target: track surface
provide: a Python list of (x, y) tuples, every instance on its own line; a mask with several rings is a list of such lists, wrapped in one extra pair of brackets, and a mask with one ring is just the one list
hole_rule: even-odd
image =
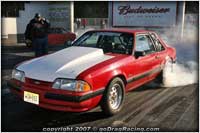
[(13, 49), (7, 48), (2, 48), (2, 88), (1, 92), (2, 108), (1, 117), (2, 115), (2, 131), (44, 131), (43, 127), (44, 128), (59, 127), (83, 127), (81, 126), (90, 127), (128, 127), (155, 128), (159, 128), (159, 131), (199, 131), (198, 122), (198, 88), (199, 88), (198, 84), (194, 84), (185, 86), (170, 88), (153, 87), (149, 85), (146, 85), (136, 89), (126, 94), (125, 105), (120, 113), (112, 117), (107, 117), (102, 114), (100, 107), (98, 107), (90, 111), (82, 113), (73, 113), (59, 112), (42, 109), (34, 105), (27, 103), (23, 102), (10, 92), (5, 82), (10, 79), (11, 73), (12, 68), (18, 63), (24, 60), (32, 58), (33, 54), (30, 50), (22, 47), (18, 47)]

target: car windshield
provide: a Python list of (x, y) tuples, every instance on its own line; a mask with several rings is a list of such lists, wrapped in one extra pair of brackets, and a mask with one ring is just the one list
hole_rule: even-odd
[(88, 47), (99, 48), (103, 49), (104, 53), (111, 53), (128, 54), (132, 54), (133, 42), (133, 34), (120, 32), (111, 32), (93, 31), (89, 31), (91, 32), (87, 32), (78, 39), (73, 43), (73, 46), (79, 46)]

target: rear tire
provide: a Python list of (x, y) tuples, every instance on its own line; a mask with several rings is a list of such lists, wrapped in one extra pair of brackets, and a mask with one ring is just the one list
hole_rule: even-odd
[(174, 64), (172, 60), (173, 59), (168, 59), (165, 64), (164, 68), (162, 72), (162, 84), (163, 86), (167, 85), (169, 81), (168, 82), (169, 78), (166, 77), (169, 76), (170, 73), (173, 73), (173, 70)]
[(168, 59), (165, 64), (163, 69), (159, 75), (158, 75), (156, 79), (156, 83), (158, 83), (162, 85), (163, 86), (166, 84), (167, 80), (166, 79), (167, 73), (174, 71), (173, 70), (173, 63), (171, 59)]
[(106, 115), (111, 116), (118, 113), (122, 108), (124, 103), (125, 91), (125, 86), (123, 80), (121, 78), (117, 77), (118, 78), (114, 78), (109, 84), (104, 92), (101, 103), (100, 105), (103, 111)]

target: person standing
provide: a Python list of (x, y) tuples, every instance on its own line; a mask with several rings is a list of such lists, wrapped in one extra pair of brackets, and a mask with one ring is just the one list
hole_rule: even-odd
[(76, 20), (77, 28), (78, 30), (80, 27), (80, 25), (81, 21), (78, 17)]
[(106, 23), (104, 19), (101, 19), (100, 23), (100, 27), (101, 29), (105, 29), (106, 27)]
[(48, 54), (48, 30), (50, 26), (50, 24), (48, 20), (44, 18), (38, 13), (36, 13), (34, 18), (30, 21), (26, 28), (25, 35), (26, 42), (27, 40), (31, 40), (32, 42), (35, 53), (35, 55), (36, 57), (41, 56), (47, 54)]
[(82, 18), (84, 19), (81, 19), (82, 25), (85, 30), (87, 23), (87, 22), (86, 18)]

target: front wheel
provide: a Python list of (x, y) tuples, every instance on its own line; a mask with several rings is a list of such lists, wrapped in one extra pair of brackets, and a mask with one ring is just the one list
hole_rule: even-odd
[(68, 47), (72, 46), (72, 41), (70, 40), (66, 41), (65, 40), (64, 47)]
[(25, 41), (26, 47), (31, 48), (32, 46), (32, 41), (28, 39), (26, 40)]
[(116, 77), (118, 78), (115, 78), (110, 82), (103, 95), (103, 97), (101, 103), (101, 107), (103, 111), (106, 115), (111, 116), (119, 112), (122, 108), (124, 100), (125, 92), (125, 88), (124, 83), (121, 78)]

